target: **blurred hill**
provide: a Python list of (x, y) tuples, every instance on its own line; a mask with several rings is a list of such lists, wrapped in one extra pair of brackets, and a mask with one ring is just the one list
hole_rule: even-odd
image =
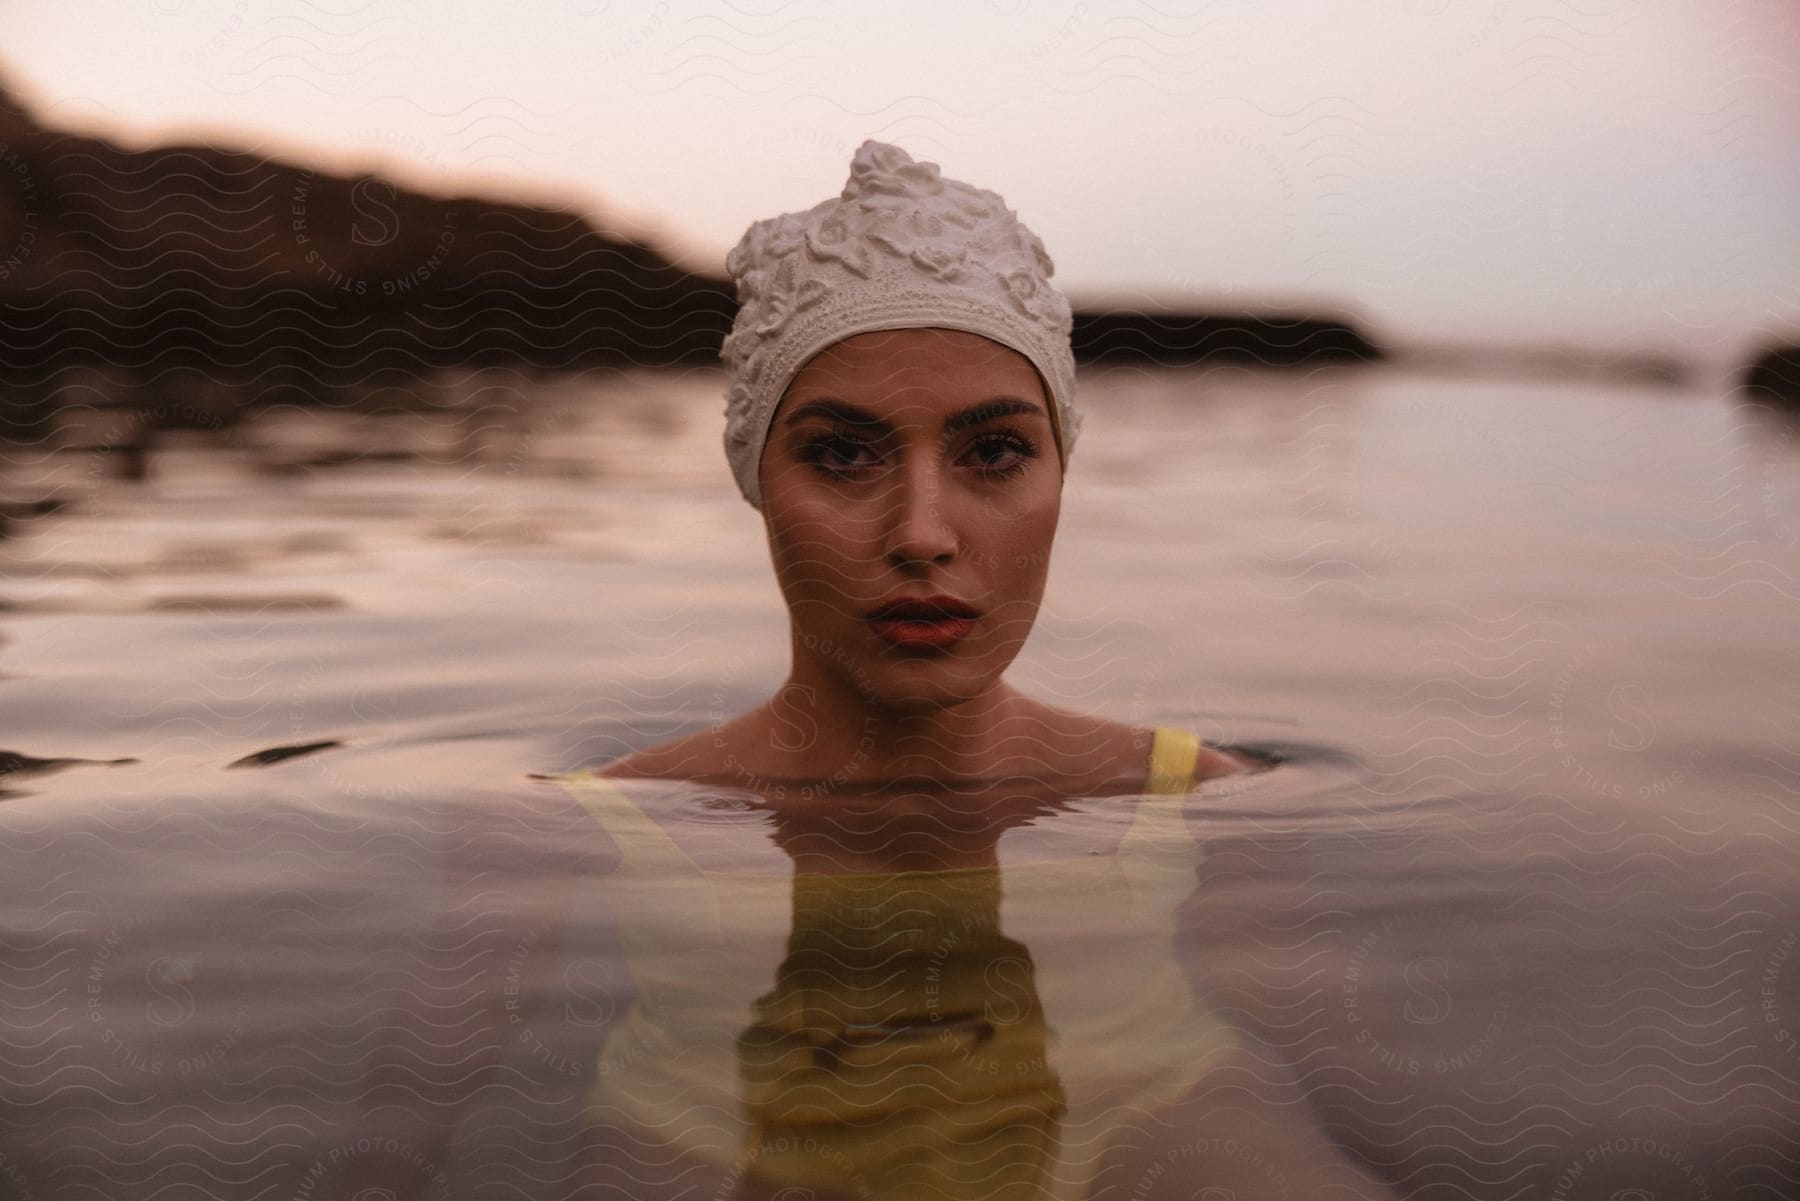
[(403, 189), (377, 176), (339, 177), (254, 155), (195, 144), (132, 152), (102, 139), (46, 131), (0, 89), (0, 356), (17, 384), (73, 362), (100, 361), (137, 374), (180, 365), (246, 378), (292, 369), (331, 380), (380, 368), (412, 370), (451, 363), (522, 362), (552, 368), (605, 361), (698, 362), (715, 356), (736, 304), (721, 281), (684, 274), (648, 247), (596, 231), (581, 215), (484, 199), (435, 197)]
[[(193, 143), (131, 151), (102, 138), (48, 130), (0, 87), (0, 434), (29, 437), (80, 376), (83, 404), (148, 404), (178, 397), (191, 419), (198, 404), (208, 425), (261, 403), (354, 403), (357, 396), (439, 368), (502, 365), (555, 371), (607, 364), (714, 364), (737, 305), (729, 280), (682, 272), (650, 246), (606, 234), (577, 213), (485, 198), (428, 196), (375, 175), (339, 176), (240, 151)], [(1307, 316), (1113, 312), (1077, 312), (1074, 339), (1078, 359), (1174, 362), (1222, 359), (1267, 365), (1378, 357), (1377, 348), (1344, 323)]]

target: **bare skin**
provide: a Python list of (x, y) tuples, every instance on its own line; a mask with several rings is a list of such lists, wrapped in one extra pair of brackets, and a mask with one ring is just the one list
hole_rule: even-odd
[[(601, 768), (601, 775), (704, 780), (770, 793), (797, 781), (930, 783), (968, 795), (999, 782), (1079, 796), (1142, 792), (1147, 780), (1153, 730), (1058, 709), (1021, 693), (1001, 678), (1032, 629), (1041, 602), (1060, 510), (1062, 471), (1048, 397), (1034, 366), (1022, 354), (972, 333), (942, 329), (901, 329), (858, 334), (824, 349), (797, 372), (776, 410), (759, 468), (766, 536), (790, 618), (792, 664), (788, 678), (769, 701), (718, 727), (637, 752)], [(894, 647), (866, 618), (885, 600), (938, 594), (955, 596), (981, 611), (973, 632), (949, 648), (930, 652)], [(1195, 781), (1251, 769), (1241, 758), (1202, 747)]]
[[(992, 758), (985, 779), (1031, 782), (1057, 794), (1090, 796), (1141, 793), (1147, 784), (1153, 729), (1062, 711), (1015, 693), (1022, 714), (1011, 720), (1011, 754)], [(727, 784), (737, 781), (757, 791), (767, 791), (771, 781), (793, 782), (809, 778), (793, 756), (780, 748), (780, 738), (794, 728), (794, 714), (785, 711), (785, 692), (726, 723), (627, 755), (596, 770), (601, 776), (693, 780)], [(1195, 781), (1250, 771), (1250, 765), (1230, 753), (1202, 746), (1195, 774)], [(852, 778), (869, 781), (893, 779), (899, 772), (884, 776), (871, 771)]]
[[(768, 804), (773, 839), (792, 858), (796, 876), (996, 865), (998, 840), (1060, 798), (1142, 793), (1147, 786), (1154, 729), (1081, 714), (1026, 696), (1001, 678), (1033, 627), (1042, 598), (1060, 506), (1062, 474), (1047, 395), (1029, 359), (974, 334), (914, 328), (857, 335), (827, 348), (801, 369), (778, 406), (760, 467), (766, 535), (789, 616), (792, 664), (788, 678), (769, 700), (725, 723), (626, 756), (599, 769), (600, 776), (702, 781), (758, 792)], [(1237, 1195), (1384, 1197), (1391, 1195), (1321, 1137), (1290, 1074), (1272, 1057), (1238, 1049), (1186, 1098), (1160, 1113), (1145, 1113), (1105, 1154), (1093, 1196), (1189, 1196), (1201, 1184), (1239, 1190)], [(740, 1199), (840, 1195), (729, 1172), (696, 1156), (671, 1156), (655, 1136), (619, 1122), (596, 1128), (596, 1178), (641, 1198), (726, 1194)], [(981, 611), (972, 633), (939, 653), (897, 649), (866, 618), (891, 597), (949, 594)], [(1195, 782), (1254, 769), (1228, 752), (1201, 747)], [(867, 1012), (896, 1022), (917, 1015), (904, 1009)]]

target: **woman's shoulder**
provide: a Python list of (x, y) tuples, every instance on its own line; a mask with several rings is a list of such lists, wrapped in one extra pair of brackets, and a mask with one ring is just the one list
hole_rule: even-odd
[(1196, 734), (1179, 726), (1140, 725), (1044, 706), (1038, 711), (1039, 734), (1017, 752), (1022, 758), (1016, 767), (1027, 774), (1036, 770), (1064, 783), (1068, 792), (1091, 796), (1183, 792), (1202, 779), (1248, 770), (1239, 760), (1208, 747)]
[[(1256, 771), (1261, 764), (1210, 743), (1181, 725), (1143, 726), (1052, 710), (1046, 713), (1045, 738), (1032, 740), (1031, 764), (1008, 764), (1027, 776), (1040, 771), (1057, 778), (1067, 777), (1071, 790), (1144, 792), (1170, 788), (1180, 791), (1207, 779)], [(681, 780), (728, 778), (742, 757), (734, 754), (730, 729), (714, 727), (693, 732), (581, 770), (591, 777)]]
[(716, 774), (718, 756), (703, 736), (711, 731), (701, 731), (648, 747), (632, 751), (618, 758), (584, 769), (588, 775), (604, 778), (625, 778), (682, 780)]
[(1131, 792), (1183, 792), (1203, 780), (1255, 771), (1258, 765), (1225, 749), (1211, 745), (1196, 732), (1177, 724), (1144, 726), (1059, 712), (1052, 723), (1060, 727), (1057, 740), (1065, 748), (1079, 747), (1083, 756)]
[(768, 744), (764, 705), (748, 710), (723, 723), (699, 728), (645, 748), (637, 749), (592, 769), (595, 776), (675, 780), (703, 780), (721, 783), (737, 781), (748, 786), (759, 778), (757, 773), (778, 774), (771, 765), (757, 760), (753, 748)]

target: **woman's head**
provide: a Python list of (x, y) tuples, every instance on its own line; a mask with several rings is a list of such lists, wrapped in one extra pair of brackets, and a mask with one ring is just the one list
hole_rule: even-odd
[[(1055, 268), (1042, 243), (996, 193), (942, 177), (935, 163), (916, 162), (901, 148), (870, 140), (858, 147), (842, 194), (806, 210), (754, 222), (726, 259), (741, 305), (720, 353), (728, 373), (725, 449), (741, 493), (763, 513), (778, 576), (792, 615), (797, 656), (878, 704), (906, 709), (938, 708), (985, 692), (1015, 656), (1036, 617), (1059, 511), (1062, 474), (1078, 434), (1069, 302), (1048, 282)], [(870, 620), (886, 601), (951, 597), (981, 613), (962, 638), (944, 646), (922, 646), (929, 631)]]
[(735, 478), (748, 504), (761, 509), (759, 465), (776, 406), (799, 371), (825, 349), (863, 332), (925, 328), (967, 331), (1014, 350), (1038, 371), (1055, 428), (1059, 458), (1066, 463), (1080, 432), (1080, 415), (1075, 407), (1071, 306), (1050, 281), (1055, 267), (1041, 241), (994, 192), (942, 177), (936, 163), (918, 162), (897, 146), (870, 140), (858, 147), (842, 194), (810, 208), (754, 222), (725, 259), (740, 305), (720, 352), (728, 377), (724, 446)]
[[(779, 403), (761, 455), (758, 481), (770, 550), (796, 638), (796, 654), (873, 702), (908, 711), (941, 707), (986, 692), (1012, 662), (1032, 628), (1041, 602), (1060, 509), (1063, 468), (1056, 450), (1051, 401), (1032, 362), (1017, 351), (963, 330), (910, 328), (855, 334), (820, 351), (796, 374)], [(978, 613), (964, 634), (948, 645), (930, 645), (907, 626), (873, 620), (879, 609), (898, 598), (952, 597)]]

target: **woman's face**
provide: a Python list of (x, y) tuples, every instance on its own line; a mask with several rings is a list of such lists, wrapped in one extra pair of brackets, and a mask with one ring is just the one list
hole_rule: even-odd
[[(874, 702), (912, 712), (955, 703), (989, 689), (1015, 657), (1036, 620), (1060, 509), (1062, 476), (1045, 390), (1031, 361), (1012, 349), (967, 331), (922, 328), (867, 332), (842, 339), (810, 359), (793, 379), (776, 409), (759, 467), (763, 510), (774, 565), (796, 636), (795, 651)], [(953, 596), (980, 613), (959, 639), (933, 646), (917, 627), (873, 622), (869, 614), (888, 601), (931, 596)]]

